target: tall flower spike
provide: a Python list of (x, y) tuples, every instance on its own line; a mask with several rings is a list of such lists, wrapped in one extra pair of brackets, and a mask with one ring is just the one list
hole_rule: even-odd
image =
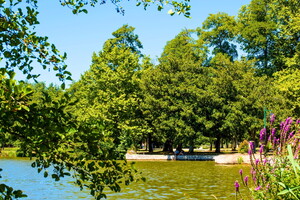
[(257, 166), (260, 162), (260, 160), (258, 159), (257, 160), (256, 158), (255, 163)]
[(270, 124), (272, 125), (274, 122), (276, 117), (275, 114), (271, 114), (270, 119)]
[(263, 128), (260, 132), (260, 139), (262, 142), (265, 138), (266, 132), (266, 128)]
[(284, 121), (282, 129), (284, 133), (287, 133), (288, 132), (290, 128), (292, 123), (293, 123), (293, 119), (290, 117), (288, 118), (287, 118), (285, 122)]
[(235, 181), (234, 185), (235, 185), (236, 192), (239, 192), (239, 188), (240, 186), (238, 182), (239, 181)]
[(248, 181), (249, 177), (247, 176), (245, 176), (244, 181), (245, 185), (247, 186), (248, 185)]
[(271, 133), (272, 137), (274, 138), (274, 137), (276, 133), (276, 129), (274, 128), (272, 128)]
[(260, 154), (262, 154), (264, 150), (264, 145), (261, 145), (260, 150), (259, 149)]
[(254, 150), (254, 142), (252, 141), (249, 142), (251, 150)]

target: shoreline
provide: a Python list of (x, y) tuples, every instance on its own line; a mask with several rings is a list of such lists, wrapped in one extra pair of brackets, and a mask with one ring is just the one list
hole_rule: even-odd
[(172, 161), (170, 160), (177, 161), (175, 160), (182, 161), (215, 161), (216, 164), (250, 164), (250, 158), (248, 154), (235, 153), (233, 154), (226, 154), (206, 155), (176, 155), (178, 156), (172, 155), (154, 155), (134, 154), (128, 154), (127, 152), (126, 156), (126, 160), (131, 160), (129, 161), (138, 160), (144, 160), (142, 161), (150, 160), (167, 160)]

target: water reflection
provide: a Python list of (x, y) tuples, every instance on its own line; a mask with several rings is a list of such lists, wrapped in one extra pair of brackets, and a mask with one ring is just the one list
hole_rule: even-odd
[(143, 174), (147, 179), (147, 183), (139, 182), (123, 189), (122, 193), (116, 193), (107, 195), (113, 199), (120, 199), (124, 200), (135, 199), (215, 199), (213, 195), (220, 199), (235, 199), (235, 190), (233, 184), (235, 180), (239, 180), (239, 174), (238, 172), (241, 168), (245, 171), (249, 171), (249, 166), (237, 165), (217, 165), (213, 162), (209, 161), (152, 161), (147, 161), (145, 162), (137, 162), (136, 165), (139, 170), (143, 172)]
[[(215, 199), (213, 195), (220, 199), (234, 199), (234, 188), (233, 184), (235, 180), (239, 180), (239, 170), (241, 167), (245, 171), (249, 171), (249, 166), (235, 165), (217, 165), (213, 162), (209, 161), (144, 161), (136, 163), (136, 168), (143, 172), (143, 176), (148, 180), (145, 182), (134, 183), (129, 186), (123, 186), (121, 193), (108, 193), (108, 199), (120, 200), (145, 199), (153, 199), (157, 200), (164, 199)], [(71, 178), (67, 178), (60, 182), (56, 182), (49, 178), (45, 179), (42, 174), (38, 174), (35, 169), (30, 167), (31, 161), (24, 159), (0, 159), (0, 168), (3, 168), (2, 177), (1, 181), (12, 186), (16, 189), (22, 189), (29, 197), (23, 199), (38, 200), (45, 199), (43, 200), (93, 199), (88, 193), (80, 191), (78, 187), (74, 186)]]

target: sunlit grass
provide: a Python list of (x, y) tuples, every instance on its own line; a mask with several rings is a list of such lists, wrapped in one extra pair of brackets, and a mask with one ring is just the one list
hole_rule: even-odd
[(0, 151), (0, 157), (8, 158), (12, 158), (17, 157), (17, 150), (20, 148), (16, 147), (4, 147), (6, 148), (1, 148)]

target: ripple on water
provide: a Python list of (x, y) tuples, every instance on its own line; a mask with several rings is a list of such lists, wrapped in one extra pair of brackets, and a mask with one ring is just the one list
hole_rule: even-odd
[[(136, 166), (143, 174), (147, 178), (147, 182), (141, 182), (133, 183), (128, 186), (122, 186), (122, 191), (118, 193), (109, 192), (108, 199), (119, 200), (131, 200), (136, 199), (140, 200), (153, 199), (157, 200), (162, 199), (171, 200), (176, 199), (180, 200), (187, 199), (210, 199), (214, 200), (213, 194), (219, 199), (234, 199), (234, 188), (233, 184), (235, 180), (239, 179), (239, 169), (243, 168), (244, 172), (250, 171), (250, 167), (237, 165), (227, 166), (223, 166), (217, 165), (213, 162), (201, 161), (156, 161), (148, 162), (144, 161), (142, 162), (136, 162)], [(42, 174), (38, 174), (35, 169), (29, 167), (32, 161), (26, 160), (0, 160), (0, 166), (4, 171), (0, 174), (4, 177), (0, 180), (18, 189), (22, 189), (29, 197), (23, 200), (69, 200), (85, 199), (89, 200), (94, 199), (89, 196), (88, 192), (83, 192), (73, 185), (73, 181), (70, 177), (65, 179), (60, 182), (56, 182), (50, 178), (45, 179)]]

